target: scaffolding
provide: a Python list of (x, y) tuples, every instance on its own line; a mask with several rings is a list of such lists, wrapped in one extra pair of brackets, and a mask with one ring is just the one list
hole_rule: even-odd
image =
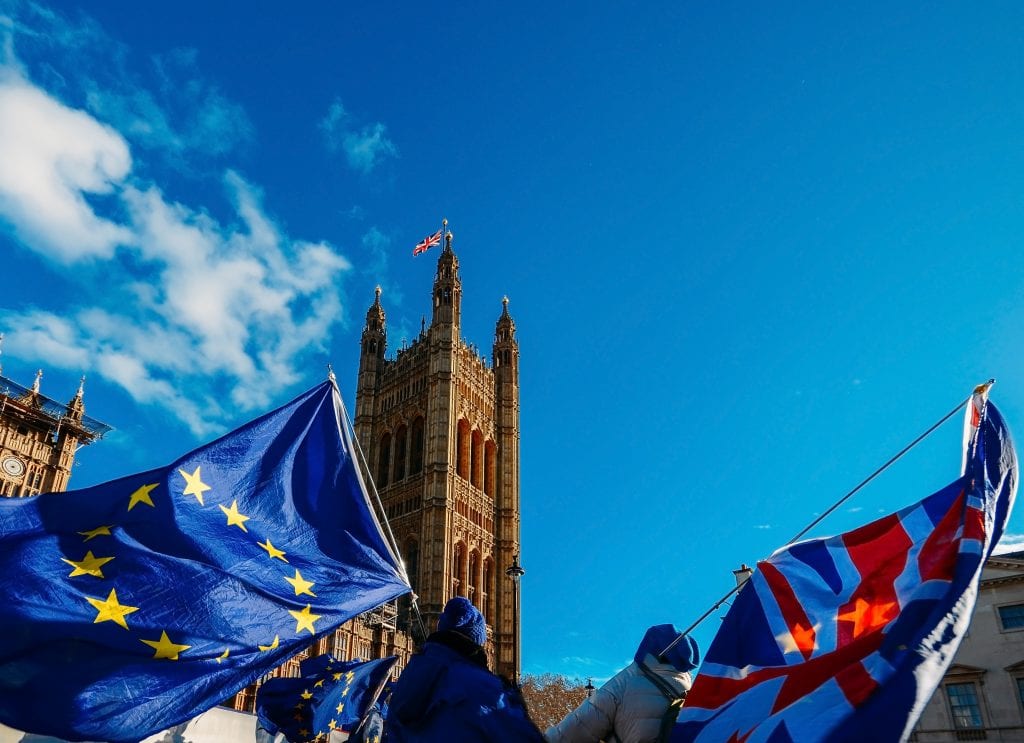
[(1, 375), (0, 376), (0, 394), (7, 398), (7, 402), (30, 408), (53, 420), (54, 424), (74, 427), (91, 439), (99, 439), (114, 428), (84, 413), (80, 418), (70, 414), (68, 404), (59, 402)]

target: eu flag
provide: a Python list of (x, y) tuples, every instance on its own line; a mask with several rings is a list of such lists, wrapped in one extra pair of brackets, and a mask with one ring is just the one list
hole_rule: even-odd
[(393, 656), (371, 661), (339, 661), (328, 654), (301, 662), (299, 678), (277, 678), (266, 681), (257, 691), (256, 710), (260, 727), (273, 735), (281, 731), (291, 743), (301, 743), (327, 736), (334, 730), (354, 731), (387, 682), (398, 657)]
[(949, 665), (969, 624), (983, 564), (1003, 532), (1017, 488), (1017, 458), (1008, 432), (985, 387), (977, 389), (968, 409), (963, 477), (924, 500), (850, 532), (789, 545), (762, 562), (736, 598), (712, 644), (676, 725), (672, 740), (709, 742), (870, 741), (904, 741)]
[(0, 721), (15, 728), (75, 740), (135, 741), (188, 719), (224, 700), (341, 623), (410, 590), (402, 564), (383, 536), (353, 456), (353, 443), (343, 405), (333, 381), (328, 381), (274, 411), (162, 468), (77, 491), (0, 501), (0, 628)]

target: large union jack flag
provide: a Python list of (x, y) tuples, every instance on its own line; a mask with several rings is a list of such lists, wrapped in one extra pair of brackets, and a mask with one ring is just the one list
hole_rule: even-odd
[(672, 740), (721, 743), (809, 741), (896, 741), (905, 739), (940, 681), (969, 625), (983, 564), (1002, 534), (1017, 489), (1017, 460), (1010, 435), (997, 409), (987, 401), (988, 385), (977, 388), (967, 411), (963, 476), (922, 501), (848, 533), (789, 545), (765, 560), (737, 596), (711, 646), (673, 732)]

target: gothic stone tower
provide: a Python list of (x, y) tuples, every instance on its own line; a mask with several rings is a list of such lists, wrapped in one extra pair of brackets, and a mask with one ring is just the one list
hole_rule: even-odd
[(79, 446), (86, 445), (103, 436), (111, 427), (85, 415), (83, 399), (83, 385), (66, 405), (42, 395), (40, 389), (42, 371), (38, 371), (32, 387), (26, 388), (0, 375), (0, 496), (27, 496), (45, 492), (60, 492), (67, 489), (75, 454)]
[(357, 387), (355, 429), (403, 556), (429, 633), (446, 601), (456, 595), (466, 596), (482, 611), (488, 626), (488, 652), (498, 673), (514, 676), (514, 634), (518, 626), (512, 582), (504, 573), (519, 551), (519, 412), (518, 345), (506, 298), (497, 323), (490, 364), (460, 336), (462, 286), (449, 232), (438, 261), (433, 290), (432, 321), (409, 346), (398, 350), (393, 361), (385, 358), (386, 326), (379, 288), (367, 315), (362, 341)]

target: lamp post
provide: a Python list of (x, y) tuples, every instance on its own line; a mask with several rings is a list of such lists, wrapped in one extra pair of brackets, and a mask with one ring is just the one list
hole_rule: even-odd
[(588, 677), (586, 686), (583, 688), (585, 689), (587, 698), (590, 698), (594, 692), (596, 687), (592, 683), (592, 678)]
[(505, 573), (513, 582), (513, 615), (512, 619), (513, 625), (513, 676), (512, 680), (515, 688), (519, 689), (520, 659), (520, 630), (519, 626), (520, 606), (520, 578), (525, 574), (525, 570), (518, 562), (519, 554), (514, 554), (512, 565), (507, 568)]

